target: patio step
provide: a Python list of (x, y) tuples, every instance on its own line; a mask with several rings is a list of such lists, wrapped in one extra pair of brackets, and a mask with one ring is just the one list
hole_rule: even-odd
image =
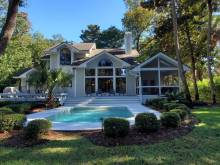
[(102, 106), (100, 105), (106, 106), (117, 105), (136, 104), (140, 104), (140, 100), (139, 97), (135, 96), (111, 96), (109, 97), (105, 96), (103, 96), (98, 97), (68, 97), (64, 105), (67, 106), (74, 106), (79, 105), (90, 106), (88, 105), (95, 106), (95, 105)]

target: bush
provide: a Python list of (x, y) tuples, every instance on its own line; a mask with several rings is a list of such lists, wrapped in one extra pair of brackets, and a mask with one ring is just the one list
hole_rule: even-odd
[(32, 108), (32, 104), (30, 103), (24, 103), (20, 104), (16, 104), (8, 105), (7, 107), (11, 108), (14, 112), (19, 113), (25, 114), (26, 113)]
[(11, 114), (15, 113), (14, 112), (11, 108), (7, 107), (1, 107), (0, 110), (0, 115)]
[(164, 127), (171, 128), (169, 127), (174, 128), (175, 128), (179, 126), (180, 126), (181, 120), (180, 115), (174, 112), (164, 112), (163, 114), (162, 112), (161, 119), (161, 123)]
[(165, 108), (164, 107), (164, 104), (168, 102), (167, 101), (165, 98), (156, 98), (158, 99), (154, 99), (147, 102), (146, 105), (151, 105), (156, 108), (161, 109)]
[(173, 109), (169, 111), (172, 112), (178, 113), (181, 119), (182, 120), (183, 120), (187, 117), (188, 113), (186, 110), (182, 109)]
[(146, 132), (146, 133), (150, 132), (154, 132), (158, 130), (160, 127), (160, 123), (157, 119), (156, 115), (152, 113), (142, 113), (138, 114), (135, 118), (135, 127), (136, 127), (138, 131), (142, 132)]
[(18, 102), (12, 101), (0, 101), (0, 107), (1, 107), (8, 105), (15, 104)]
[(36, 120), (30, 121), (25, 129), (25, 137), (28, 139), (39, 139), (41, 135), (48, 133), (49, 129), (52, 127), (52, 123), (48, 120), (44, 119), (38, 119)]
[(127, 119), (115, 118), (109, 118), (104, 120), (104, 132), (105, 136), (110, 137), (116, 138), (119, 137), (124, 137), (128, 134), (129, 130), (129, 121), (125, 120)]
[(3, 131), (10, 131), (14, 129), (19, 129), (23, 128), (24, 122), (25, 124), (26, 119), (25, 115), (21, 114), (9, 114), (5, 115), (2, 115), (0, 121), (0, 130)]

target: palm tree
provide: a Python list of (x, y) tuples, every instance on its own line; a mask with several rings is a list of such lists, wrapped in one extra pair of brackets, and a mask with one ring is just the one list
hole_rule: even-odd
[(52, 70), (48, 71), (47, 68), (40, 66), (42, 67), (38, 67), (35, 72), (34, 72), (30, 75), (28, 80), (29, 84), (34, 86), (35, 88), (43, 90), (48, 92), (48, 104), (51, 105), (54, 101), (54, 90), (57, 86), (58, 87), (68, 86), (72, 78), (72, 75), (64, 72), (60, 69), (56, 70)]
[(207, 53), (208, 65), (207, 63), (208, 69), (208, 73), (210, 84), (211, 93), (212, 99), (212, 103), (214, 104), (216, 103), (216, 99), (215, 86), (213, 78), (211, 63), (212, 63), (211, 50), (211, 43), (212, 27), (212, 15), (213, 9), (212, 5), (213, 1), (211, 0), (207, 0), (208, 10), (208, 31), (207, 36), (208, 34), (207, 39)]
[(184, 90), (186, 100), (190, 101), (191, 102), (192, 102), (190, 93), (186, 79), (185, 74), (183, 67), (183, 66), (180, 55), (180, 48), (178, 34), (177, 16), (176, 13), (176, 5), (175, 0), (171, 0), (172, 15), (173, 25), (173, 30), (175, 45), (176, 55), (178, 62), (178, 69), (179, 73), (183, 86), (183, 92)]

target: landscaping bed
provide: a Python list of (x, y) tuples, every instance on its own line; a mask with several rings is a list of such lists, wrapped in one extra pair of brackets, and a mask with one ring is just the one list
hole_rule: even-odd
[(170, 129), (165, 128), (161, 128), (159, 131), (151, 133), (141, 133), (138, 131), (133, 127), (130, 129), (129, 133), (126, 137), (122, 137), (112, 138), (105, 136), (102, 131), (97, 131), (82, 133), (83, 136), (90, 140), (93, 144), (103, 146), (109, 147), (125, 145), (135, 145), (150, 144), (157, 143), (163, 141), (174, 139), (185, 135), (192, 131), (195, 125), (199, 121), (195, 118), (191, 118), (183, 122), (180, 127), (176, 128), (168, 128)]

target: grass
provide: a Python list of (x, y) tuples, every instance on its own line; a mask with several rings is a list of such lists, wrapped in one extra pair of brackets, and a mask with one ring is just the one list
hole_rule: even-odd
[(0, 147), (0, 164), (9, 165), (49, 165), (47, 164), (56, 165), (72, 164), (75, 165), (81, 164), (86, 165), (99, 165), (103, 164), (108, 165), (114, 164), (139, 165), (165, 165), (199, 165), (219, 165), (220, 159), (220, 108), (209, 109), (203, 108), (201, 109), (197, 109), (194, 113), (201, 121), (191, 133), (181, 138), (156, 144), (139, 146), (127, 146), (108, 148), (93, 145), (86, 139), (76, 135), (67, 140), (55, 140), (43, 145), (30, 148), (26, 148), (20, 149)]

